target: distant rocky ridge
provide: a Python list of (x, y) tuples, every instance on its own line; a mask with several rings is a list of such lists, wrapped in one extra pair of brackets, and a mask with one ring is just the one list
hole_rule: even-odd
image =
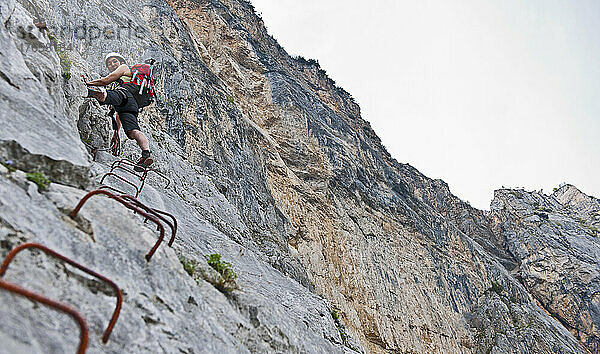
[[(0, 158), (14, 162), (15, 173), (0, 166), (0, 257), (24, 240), (40, 242), (68, 254), (113, 279), (125, 290), (124, 310), (107, 345), (98, 340), (114, 303), (114, 295), (83, 275), (33, 252), (24, 254), (10, 267), (6, 279), (71, 303), (87, 318), (91, 331), (90, 349), (96, 352), (245, 352), (598, 353), (598, 240), (600, 225), (600, 201), (566, 184), (552, 194), (504, 189), (497, 191), (489, 213), (475, 209), (452, 194), (445, 182), (428, 178), (409, 165), (398, 163), (385, 149), (348, 92), (336, 86), (315, 61), (291, 57), (271, 37), (249, 3), (242, 0), (158, 0), (129, 4), (127, 12), (103, 3), (8, 0), (0, 4), (0, 141)], [(88, 190), (94, 189), (115, 158), (102, 151), (94, 162), (84, 144), (105, 147), (110, 134), (105, 108), (81, 98), (84, 89), (79, 74), (104, 74), (103, 54), (117, 50), (133, 62), (152, 56), (157, 59), (157, 102), (141, 115), (141, 126), (149, 136), (159, 169), (173, 181), (167, 189), (159, 179), (150, 179), (140, 199), (145, 203), (176, 215), (180, 224), (173, 250), (163, 245), (149, 264), (142, 258), (157, 236), (139, 218), (106, 198), (93, 199), (81, 213), (92, 229), (87, 233), (65, 215)], [(75, 327), (69, 319), (0, 291), (0, 327), (0, 352), (71, 352), (76, 345)], [(207, 253), (220, 253), (238, 273), (239, 289), (223, 295), (206, 281), (195, 282), (183, 269), (178, 257), (201, 261)], [(54, 182), (47, 191), (40, 192), (23, 172), (41, 171)], [(46, 20), (49, 30), (43, 33), (32, 25), (36, 11)], [(133, 142), (123, 143), (124, 157), (134, 159), (138, 152)]]
[(586, 195), (571, 185), (563, 185), (550, 196), (541, 193), (513, 190), (497, 190), (490, 210), (495, 232), (505, 241), (508, 251), (518, 260), (519, 266), (513, 270), (514, 276), (521, 281), (534, 298), (540, 302), (541, 306), (562, 323), (581, 342), (593, 353), (600, 352), (598, 329), (600, 322), (599, 302), (600, 298), (600, 282), (598, 265), (600, 258), (600, 200)]

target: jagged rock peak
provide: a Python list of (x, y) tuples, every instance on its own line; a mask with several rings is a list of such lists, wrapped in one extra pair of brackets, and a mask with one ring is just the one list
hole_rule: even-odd
[(587, 195), (581, 191), (576, 187), (570, 184), (564, 184), (556, 190), (552, 194), (561, 204), (572, 207), (577, 206), (582, 206), (583, 203), (587, 205), (592, 204), (600, 205), (600, 200), (594, 197)]
[(518, 261), (518, 266), (512, 271), (544, 309), (559, 321), (593, 353), (599, 352), (600, 344), (600, 317), (597, 310), (599, 303), (598, 294), (600, 290), (600, 210), (597, 199), (588, 196), (572, 185), (563, 185), (551, 195), (523, 190), (513, 190), (505, 189), (496, 191), (491, 212), (495, 231), (509, 252)]

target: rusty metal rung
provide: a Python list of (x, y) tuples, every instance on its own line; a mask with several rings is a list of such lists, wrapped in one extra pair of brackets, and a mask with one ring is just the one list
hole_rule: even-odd
[(108, 189), (121, 194), (123, 195), (127, 195), (126, 193), (110, 186), (106, 185), (102, 185), (97, 189)]
[(4, 276), (9, 265), (17, 254), (23, 250), (30, 248), (39, 249), (51, 257), (59, 259), (88, 274), (106, 283), (114, 289), (117, 297), (117, 301), (116, 306), (110, 321), (103, 335), (102, 340), (105, 344), (107, 342), (112, 331), (118, 319), (122, 304), (122, 294), (120, 289), (114, 282), (102, 275), (49, 248), (40, 244), (30, 242), (22, 244), (10, 251), (0, 267), (0, 278)]
[[(165, 175), (157, 170), (145, 168), (141, 174), (135, 171), (135, 168), (139, 166), (133, 162), (127, 159), (122, 159), (112, 163), (110, 171), (108, 173), (104, 174), (100, 182), (102, 185), (105, 179), (109, 176), (113, 176), (118, 179), (132, 186), (136, 189), (136, 194), (132, 197), (136, 198), (140, 195), (145, 185), (146, 180), (149, 172), (153, 172), (166, 181), (166, 185), (165, 188), (169, 188), (171, 182), (169, 178)], [(138, 187), (132, 182), (120, 175), (116, 173), (117, 168), (118, 169), (122, 170), (138, 178), (141, 182), (140, 186)], [(133, 167), (133, 170), (128, 167)], [(118, 190), (111, 188), (116, 191)]]
[(88, 199), (95, 195), (103, 194), (117, 201), (122, 204), (126, 207), (155, 223), (159, 229), (160, 235), (156, 243), (145, 257), (148, 262), (164, 239), (164, 228), (158, 217), (149, 212), (147, 212), (143, 209), (138, 207), (132, 203), (128, 202), (121, 197), (114, 194), (103, 189), (99, 189), (90, 192), (85, 195), (80, 201), (73, 211), (69, 215), (73, 220), (77, 214), (82, 207)]
[[(104, 174), (100, 182), (102, 184), (108, 176), (113, 176), (118, 179), (126, 183), (135, 188), (136, 192), (134, 197), (137, 198), (142, 191), (145, 184), (145, 179), (147, 175), (147, 171), (144, 171), (142, 175), (137, 174), (136, 172), (126, 167), (119, 165), (123, 161), (130, 162), (125, 159), (114, 161), (109, 172)], [(141, 183), (139, 187), (132, 182), (122, 176), (115, 173), (116, 168), (122, 170), (140, 179)], [(126, 194), (114, 188), (109, 188), (122, 194)]]
[(0, 288), (29, 299), (36, 302), (41, 303), (58, 311), (66, 313), (74, 319), (78, 324), (80, 328), (80, 340), (77, 352), (77, 354), (84, 354), (87, 348), (89, 339), (89, 331), (84, 317), (75, 310), (64, 304), (50, 299), (46, 297), (30, 291), (8, 282), (0, 280)]
[(102, 178), (100, 182), (100, 184), (104, 184), (104, 180), (109, 176), (112, 176), (117, 179), (133, 187), (136, 191), (135, 197), (137, 197), (141, 192), (142, 187), (143, 189), (143, 183), (140, 189), (134, 183), (119, 175), (112, 172), (107, 172)]
[[(175, 217), (171, 214), (157, 209), (147, 207), (147, 206), (129, 195), (124, 194), (120, 196), (120, 197), (126, 200), (129, 200), (137, 206), (151, 213), (167, 224), (172, 230), (171, 234), (171, 238), (169, 241), (168, 246), (171, 247), (175, 239), (176, 234), (177, 230), (177, 221)], [(171, 222), (163, 217), (162, 215), (165, 215), (171, 218), (173, 222)]]
[(146, 171), (141, 175), (140, 175), (135, 171), (128, 168), (120, 165), (115, 165), (117, 166), (112, 167), (110, 171), (114, 173), (114, 171), (118, 169), (126, 172), (137, 177), (142, 181), (145, 179), (147, 174)]
[(161, 172), (157, 170), (153, 169), (149, 169), (148, 171), (152, 171), (153, 172), (167, 181), (167, 186), (166, 184), (165, 189), (168, 189), (171, 183), (171, 180), (165, 175)]
[[(167, 184), (166, 184), (165, 188), (169, 188), (171, 181), (168, 177), (161, 172), (155, 169), (151, 168), (144, 168), (144, 177), (146, 177), (148, 172), (152, 172), (154, 173), (165, 180)], [(116, 166), (123, 164), (128, 165), (132, 167), (136, 167), (137, 165), (133, 162), (127, 159), (120, 159), (122, 160), (115, 161), (111, 166), (111, 170)]]
[(175, 217), (171, 214), (160, 210), (154, 209), (153, 209), (155, 212), (161, 214), (169, 216), (173, 221), (172, 236), (168, 244), (171, 247), (175, 239), (175, 237), (177, 230), (177, 221)]

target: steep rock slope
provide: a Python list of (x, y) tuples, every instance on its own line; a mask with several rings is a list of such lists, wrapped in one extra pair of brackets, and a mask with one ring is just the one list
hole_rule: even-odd
[[(60, 174), (71, 173), (62, 166), (78, 171), (72, 185), (95, 187), (114, 159), (102, 151), (97, 162), (90, 163), (88, 153), (77, 136), (76, 123), (81, 127), (82, 139), (95, 142), (106, 136), (105, 110), (82, 99), (83, 86), (77, 75), (89, 70), (90, 64), (80, 56), (92, 51), (68, 50), (68, 31), (55, 30), (50, 34), (64, 46), (56, 48), (50, 45), (51, 37), (32, 26), (32, 17), (20, 3), (8, 0), (0, 5), (3, 22), (0, 35), (11, 57), (2, 61), (0, 86), (2, 111), (2, 145), (16, 147), (2, 150), (2, 161), (11, 160), (17, 171), (11, 172), (0, 165), (0, 255), (5, 256), (10, 249), (27, 240), (42, 243), (113, 279), (125, 291), (123, 309), (109, 342), (104, 346), (99, 339), (114, 306), (115, 295), (101, 283), (36, 252), (24, 252), (11, 265), (5, 279), (73, 306), (87, 318), (91, 330), (90, 347), (96, 352), (118, 353), (173, 352), (343, 352), (347, 350), (328, 303), (300, 284), (306, 277), (302, 268), (275, 243), (286, 234), (283, 219), (263, 200), (271, 197), (260, 188), (260, 167), (253, 159), (251, 127), (244, 123), (238, 111), (219, 95), (220, 86), (208, 72), (193, 79), (194, 83), (211, 92), (205, 96), (220, 119), (220, 134), (225, 135), (228, 128), (236, 138), (217, 139), (213, 166), (195, 166), (183, 159), (185, 154), (177, 140), (164, 132), (165, 117), (181, 119), (176, 113), (159, 115), (156, 107), (141, 119), (144, 129), (149, 135), (161, 170), (170, 176), (172, 183), (167, 189), (163, 180), (150, 178), (140, 199), (152, 207), (168, 211), (178, 217), (178, 232), (173, 251), (163, 244), (150, 263), (143, 258), (157, 237), (155, 230), (145, 227), (142, 220), (114, 202), (100, 197), (93, 197), (82, 210), (83, 227), (65, 215), (86, 192), (54, 182), (47, 191), (40, 193), (34, 183), (27, 180), (22, 170), (44, 172), (55, 182), (68, 183), (72, 179), (61, 179)], [(77, 330), (70, 318), (2, 291), (0, 307), (0, 330), (0, 353), (72, 352), (77, 344)], [(198, 283), (185, 273), (177, 256), (202, 261), (205, 254), (216, 252), (234, 265), (239, 289), (225, 296), (201, 278)], [(48, 23), (63, 23), (80, 15), (127, 18), (111, 8), (96, 8), (85, 2), (66, 4), (35, 4), (45, 12)], [(129, 141), (123, 145), (126, 157), (138, 153)], [(238, 185), (245, 185), (229, 193), (243, 192), (228, 200), (226, 189)], [(27, 43), (35, 37), (43, 50), (31, 50)], [(169, 90), (172, 95), (182, 94), (188, 90), (179, 80), (181, 91)], [(182, 97), (177, 106), (187, 108), (189, 99)], [(174, 15), (171, 9), (163, 4), (163, 16)], [(292, 274), (298, 281), (289, 278), (270, 264)], [(67, 52), (71, 63), (68, 67), (60, 60)], [(24, 102), (32, 106), (30, 110), (15, 109)], [(227, 144), (233, 145), (231, 154), (224, 153)], [(241, 213), (236, 206), (236, 200), (245, 206)], [(36, 136), (35, 127), (48, 129)], [(100, 60), (100, 49), (96, 48), (95, 59)], [(168, 52), (158, 52), (166, 62)], [(184, 61), (173, 68), (182, 70)], [(96, 135), (89, 140), (86, 132)]]
[[(0, 83), (0, 95), (3, 104), (0, 113), (0, 120), (5, 123), (0, 131), (0, 153), (3, 157), (15, 160), (18, 167), (28, 169), (36, 168), (50, 176), (55, 180), (71, 185), (85, 187), (89, 163), (76, 129), (74, 119), (67, 119), (69, 110), (63, 90), (60, 68), (56, 54), (48, 50), (37, 51), (49, 43), (48, 38), (32, 26), (31, 18), (21, 6), (16, 7), (13, 1), (0, 3), (0, 20), (3, 26), (0, 38)], [(42, 116), (46, 119), (35, 119)]]
[[(100, 3), (77, 1), (20, 3), (10, 0), (0, 5), (2, 49), (0, 90), (3, 110), (1, 125), (11, 127), (0, 134), (1, 153), (25, 171), (40, 169), (55, 181), (75, 187), (95, 186), (113, 159), (101, 152), (96, 163), (89, 161), (76, 135), (93, 144), (105, 144), (108, 134), (103, 108), (80, 99), (84, 87), (78, 80), (79, 73), (103, 72), (102, 57), (115, 49), (134, 61), (150, 56), (157, 58), (157, 103), (140, 117), (157, 159), (157, 168), (172, 178), (170, 188), (152, 179), (141, 197), (143, 201), (177, 215), (181, 224), (174, 250), (160, 249), (155, 263), (143, 263), (139, 232), (148, 244), (152, 238), (135, 217), (121, 211), (116, 218), (108, 201), (96, 202), (85, 215), (98, 242), (88, 242), (62, 215), (84, 192), (57, 184), (42, 195), (18, 173), (2, 176), (2, 256), (19, 241), (35, 239), (87, 260), (99, 271), (116, 278), (128, 293), (122, 317), (127, 325), (117, 328), (108, 346), (101, 345), (96, 336), (92, 346), (99, 351), (230, 352), (338, 352), (356, 350), (374, 352), (516, 352), (577, 353), (585, 351), (569, 331), (538, 307), (523, 285), (507, 272), (520, 264), (503, 235), (493, 231), (493, 220), (454, 197), (442, 181), (429, 179), (410, 166), (398, 163), (388, 154), (348, 93), (337, 87), (313, 61), (290, 57), (268, 34), (249, 3), (242, 1), (156, 1), (129, 4), (127, 11)], [(203, 281), (196, 285), (180, 268), (175, 253), (196, 259), (216, 251), (233, 263), (242, 289), (225, 297)], [(0, 337), (21, 351), (37, 351), (54, 342), (61, 352), (74, 345), (72, 339), (57, 341), (59, 329), (73, 325), (66, 319), (57, 320), (43, 335), (27, 302), (20, 303), (19, 315), (30, 316), (30, 324), (15, 329), (9, 322), (0, 327)], [(55, 264), (36, 262), (50, 277), (26, 278), (27, 262), (14, 266), (26, 285), (56, 287), (52, 279), (77, 278)], [(50, 46), (51, 38), (31, 26), (31, 12), (43, 14), (58, 45)], [(75, 282), (66, 288), (55, 287), (49, 295), (86, 294), (89, 282)], [(92, 328), (101, 328), (104, 316), (98, 317), (91, 302), (74, 301), (94, 321)], [(21, 124), (26, 119), (49, 130), (43, 138)], [(2, 315), (15, 317), (11, 298), (0, 303)], [(100, 34), (75, 36), (82, 22)], [(125, 142), (125, 157), (134, 158), (135, 144)], [(46, 51), (25, 51), (31, 43), (44, 44)], [(111, 264), (107, 254), (132, 260)], [(43, 207), (19, 206), (18, 200), (28, 200)], [(111, 225), (138, 225), (124, 230)], [(26, 103), (29, 111), (16, 109)]]
[[(245, 114), (271, 137), (267, 162), (267, 180), (277, 204), (292, 223), (296, 235), (288, 243), (297, 250), (316, 289), (340, 309), (344, 320), (370, 351), (391, 350), (427, 352), (442, 351), (502, 350), (579, 351), (571, 338), (564, 337), (564, 329), (541, 313), (522, 287), (488, 254), (463, 232), (480, 237), (488, 248), (494, 250), (499, 258), (514, 267), (514, 259), (503, 249), (494, 247), (491, 225), (482, 213), (461, 205), (455, 197), (444, 198), (444, 185), (428, 179), (409, 166), (400, 164), (391, 158), (367, 123), (360, 118), (359, 108), (346, 92), (336, 87), (315, 62), (292, 58), (269, 36), (249, 5), (243, 2), (189, 1), (171, 1), (179, 16), (194, 33), (198, 50), (209, 67), (235, 93), (234, 100)], [(495, 283), (503, 285), (514, 302), (504, 304), (490, 291)]]
[(564, 185), (549, 196), (538, 192), (528, 192), (520, 190), (497, 190), (492, 205), (492, 214), (497, 234), (504, 239), (509, 251), (519, 260), (519, 266), (515, 270), (515, 274), (547, 311), (557, 318), (593, 353), (600, 351), (599, 333), (600, 317), (600, 201), (583, 193), (573, 186)]

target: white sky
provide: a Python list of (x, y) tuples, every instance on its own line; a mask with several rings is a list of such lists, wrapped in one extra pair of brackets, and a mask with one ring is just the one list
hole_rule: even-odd
[(588, 194), (600, 197), (600, 2), (596, 0), (497, 0), (410, 1), (388, 0), (361, 1), (349, 0), (251, 0), (270, 32), (290, 54), (316, 59), (336, 83), (352, 94), (361, 107), (363, 118), (370, 122), (391, 154), (400, 162), (409, 163), (431, 178), (440, 178), (447, 182), (455, 195), (481, 209), (488, 209), (494, 190), (503, 187), (522, 187), (550, 192), (562, 182), (572, 183)]

